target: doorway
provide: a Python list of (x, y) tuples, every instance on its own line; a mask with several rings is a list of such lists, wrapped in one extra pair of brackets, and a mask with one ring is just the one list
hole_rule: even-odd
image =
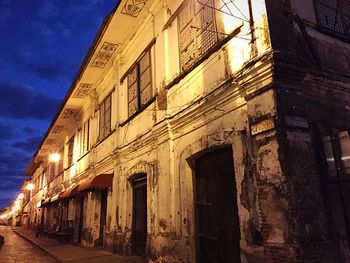
[(240, 250), (239, 243), (240, 239), (239, 222), (237, 203), (237, 196), (234, 169), (232, 147), (226, 147), (214, 150), (198, 158), (195, 162), (195, 172), (194, 189), (195, 203), (196, 225), (196, 261), (201, 263), (240, 262)]
[(344, 263), (349, 262), (350, 254), (350, 181), (350, 140), (349, 131), (344, 129), (340, 130), (319, 125), (319, 129), (314, 131), (318, 140), (315, 153), (318, 154), (319, 164), (319, 169), (321, 184), (320, 183), (328, 224), (329, 238), (337, 245), (338, 261)]
[(100, 225), (99, 244), (101, 246), (103, 246), (105, 243), (106, 224), (107, 208), (107, 190), (102, 190), (101, 193), (101, 202)]
[(131, 182), (133, 189), (133, 209), (132, 232), (132, 253), (135, 255), (144, 256), (145, 254), (146, 243), (147, 235), (147, 179), (146, 174), (140, 174), (133, 178)]
[(77, 227), (77, 232), (76, 230), (77, 238), (77, 243), (81, 243), (83, 226), (84, 214), (84, 202), (85, 194), (84, 194), (77, 197), (76, 202), (76, 209), (75, 220), (75, 224)]

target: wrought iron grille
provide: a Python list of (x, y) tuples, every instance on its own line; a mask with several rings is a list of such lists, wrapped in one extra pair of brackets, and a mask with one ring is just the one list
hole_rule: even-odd
[(316, 9), (318, 18), (318, 22), (320, 26), (330, 32), (332, 32), (338, 35), (343, 36), (350, 38), (350, 0), (316, 0)]

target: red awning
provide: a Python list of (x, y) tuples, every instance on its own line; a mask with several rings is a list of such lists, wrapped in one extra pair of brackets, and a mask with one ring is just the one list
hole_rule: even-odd
[(78, 190), (78, 186), (71, 188), (61, 193), (60, 192), (59, 199), (63, 199), (68, 198), (74, 196), (78, 193), (77, 188)]
[(109, 174), (101, 174), (80, 184), (77, 189), (78, 192), (84, 191), (85, 190), (97, 188), (101, 188), (112, 187), (113, 177), (113, 173)]

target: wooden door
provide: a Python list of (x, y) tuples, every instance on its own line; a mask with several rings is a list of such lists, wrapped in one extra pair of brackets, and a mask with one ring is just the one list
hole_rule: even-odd
[(107, 190), (102, 190), (101, 193), (101, 207), (100, 226), (99, 245), (103, 246), (105, 243), (106, 224), (107, 208)]
[(240, 262), (240, 250), (239, 243), (240, 239), (239, 222), (237, 204), (237, 196), (233, 160), (233, 156), (231, 147), (216, 150), (208, 153), (196, 160), (195, 167), (195, 197), (196, 219), (196, 238), (197, 262), (204, 263), (225, 263), (236, 263)]
[(146, 242), (147, 236), (147, 184), (146, 175), (140, 175), (142, 176), (132, 181), (133, 191), (133, 213), (132, 236), (132, 250), (134, 255), (145, 255)]

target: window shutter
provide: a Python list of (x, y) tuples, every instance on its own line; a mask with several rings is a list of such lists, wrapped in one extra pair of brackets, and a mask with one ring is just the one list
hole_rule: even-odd
[(110, 95), (106, 98), (105, 103), (105, 115), (104, 122), (105, 130), (104, 137), (105, 137), (110, 133), (111, 129), (111, 95)]
[[(189, 0), (184, 3), (178, 17), (179, 45), (181, 71), (185, 71), (190, 68), (193, 64), (206, 54), (216, 43), (218, 40), (216, 31), (214, 10), (211, 8), (198, 3), (197, 1)], [(205, 3), (210, 6), (213, 6), (213, 0), (209, 0)]]
[(103, 140), (102, 139), (104, 136), (104, 103), (102, 103), (100, 104), (99, 117), (99, 140)]
[(89, 146), (89, 132), (90, 124), (90, 120), (87, 120), (87, 121), (84, 126), (84, 132), (85, 130), (84, 139), (84, 151), (88, 151), (90, 147)]
[(196, 35), (196, 52), (197, 52), (196, 56), (199, 58), (204, 55), (215, 45), (217, 41), (217, 37), (214, 18), (214, 12), (211, 8), (203, 6), (202, 9), (201, 7), (195, 17), (195, 27), (200, 28), (201, 28), (201, 30), (197, 30)]
[(135, 113), (138, 109), (138, 90), (137, 71), (137, 67), (134, 67), (131, 71), (128, 76), (128, 106), (129, 116), (130, 116)]
[(179, 39), (179, 46), (180, 60), (181, 70), (184, 71), (194, 64), (195, 60), (195, 41), (194, 37), (195, 37), (194, 33), (197, 29), (192, 28), (192, 22), (194, 14), (194, 9), (192, 0), (185, 1), (182, 6), (178, 17)]
[(140, 62), (140, 85), (141, 101), (141, 105), (144, 105), (151, 99), (152, 95), (152, 86), (151, 79), (152, 81), (151, 72), (151, 66), (150, 62), (151, 60), (150, 55), (150, 51), (149, 49), (141, 59)]

